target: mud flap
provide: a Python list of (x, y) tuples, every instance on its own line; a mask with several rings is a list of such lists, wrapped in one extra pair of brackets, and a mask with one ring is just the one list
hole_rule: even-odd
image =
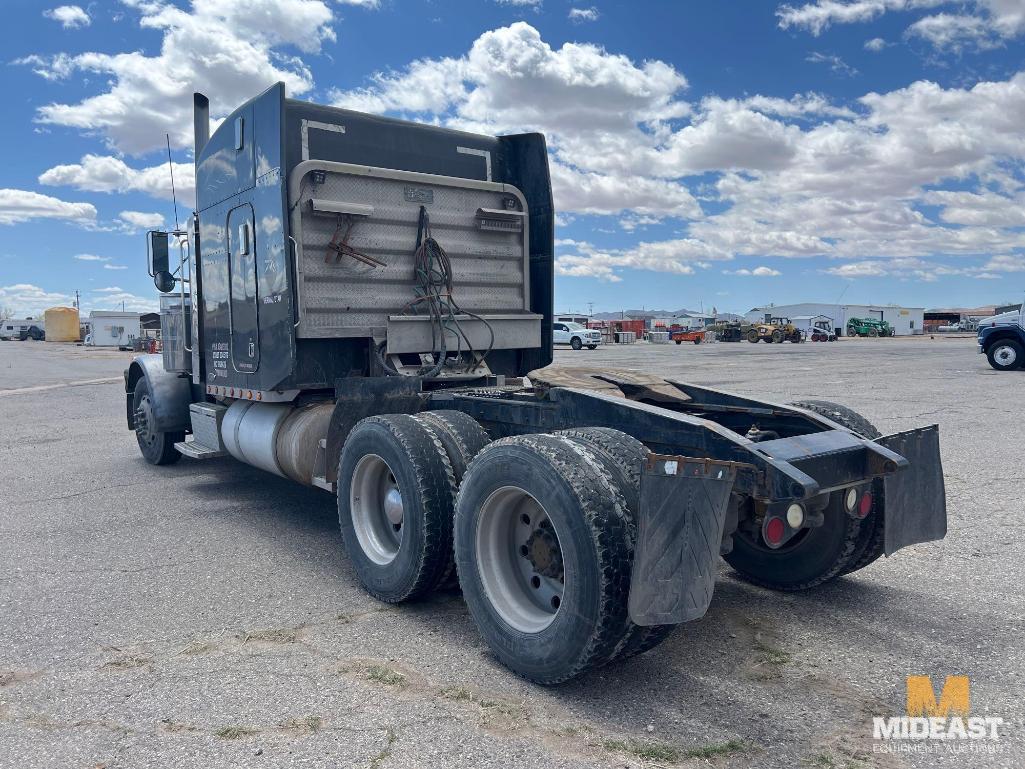
[(898, 550), (912, 544), (941, 539), (947, 534), (947, 524), (945, 492), (939, 445), (938, 425), (898, 433), (877, 439), (877, 443), (901, 455), (909, 461), (908, 467), (884, 478), (884, 518), (885, 524), (884, 541), (885, 553), (888, 557)]
[(629, 614), (634, 623), (644, 626), (680, 623), (702, 617), (710, 604), (714, 586), (726, 513), (737, 470), (734, 463), (651, 454), (642, 474), (637, 536), (629, 597)]

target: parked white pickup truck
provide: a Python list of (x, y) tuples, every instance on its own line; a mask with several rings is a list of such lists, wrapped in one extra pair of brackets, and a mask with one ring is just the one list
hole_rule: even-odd
[(588, 329), (581, 324), (570, 322), (554, 322), (553, 327), (553, 344), (568, 344), (575, 350), (580, 350), (585, 345), (590, 349), (596, 349), (602, 340), (600, 331)]

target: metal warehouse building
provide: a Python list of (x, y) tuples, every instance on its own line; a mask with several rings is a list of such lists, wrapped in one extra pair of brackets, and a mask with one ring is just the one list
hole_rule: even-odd
[(797, 303), (799, 304), (773, 305), (753, 308), (744, 317), (750, 322), (763, 322), (771, 317), (790, 317), (823, 315), (832, 319), (832, 323), (838, 335), (844, 335), (848, 318), (872, 318), (888, 322), (894, 330), (895, 335), (923, 334), (924, 308), (914, 308), (891, 305), (866, 305), (815, 303)]

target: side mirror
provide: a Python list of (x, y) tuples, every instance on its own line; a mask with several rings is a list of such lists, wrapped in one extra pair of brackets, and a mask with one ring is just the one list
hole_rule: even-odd
[(169, 246), (167, 232), (152, 231), (148, 233), (149, 239), (149, 274), (153, 277), (156, 288), (163, 293), (170, 292), (174, 287), (176, 282), (170, 269)]

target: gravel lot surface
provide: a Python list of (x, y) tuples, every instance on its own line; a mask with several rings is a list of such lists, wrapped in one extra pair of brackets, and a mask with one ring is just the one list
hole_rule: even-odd
[[(726, 767), (1025, 766), (1023, 685), (1025, 681), (1025, 565), (1022, 443), (1025, 372), (995, 373), (975, 351), (973, 340), (919, 338), (796, 345), (649, 345), (557, 352), (557, 363), (638, 369), (778, 401), (812, 397), (840, 401), (860, 411), (886, 433), (936, 422), (941, 428), (950, 522), (947, 540), (917, 546), (807, 594), (781, 595), (742, 583), (724, 565), (708, 615), (683, 627), (655, 651), (554, 690), (531, 685), (498, 666), (481, 641), (458, 594), (439, 593), (426, 602), (395, 607), (377, 603), (362, 592), (342, 551), (333, 497), (225, 459), (155, 468), (144, 463), (125, 424), (121, 372), (131, 355), (55, 344), (0, 342), (0, 767), (414, 767), (609, 767), (665, 765)], [(972, 714), (1003, 717), (1008, 723), (996, 755), (889, 755), (872, 752), (871, 716), (903, 715), (906, 675), (970, 675)]]

